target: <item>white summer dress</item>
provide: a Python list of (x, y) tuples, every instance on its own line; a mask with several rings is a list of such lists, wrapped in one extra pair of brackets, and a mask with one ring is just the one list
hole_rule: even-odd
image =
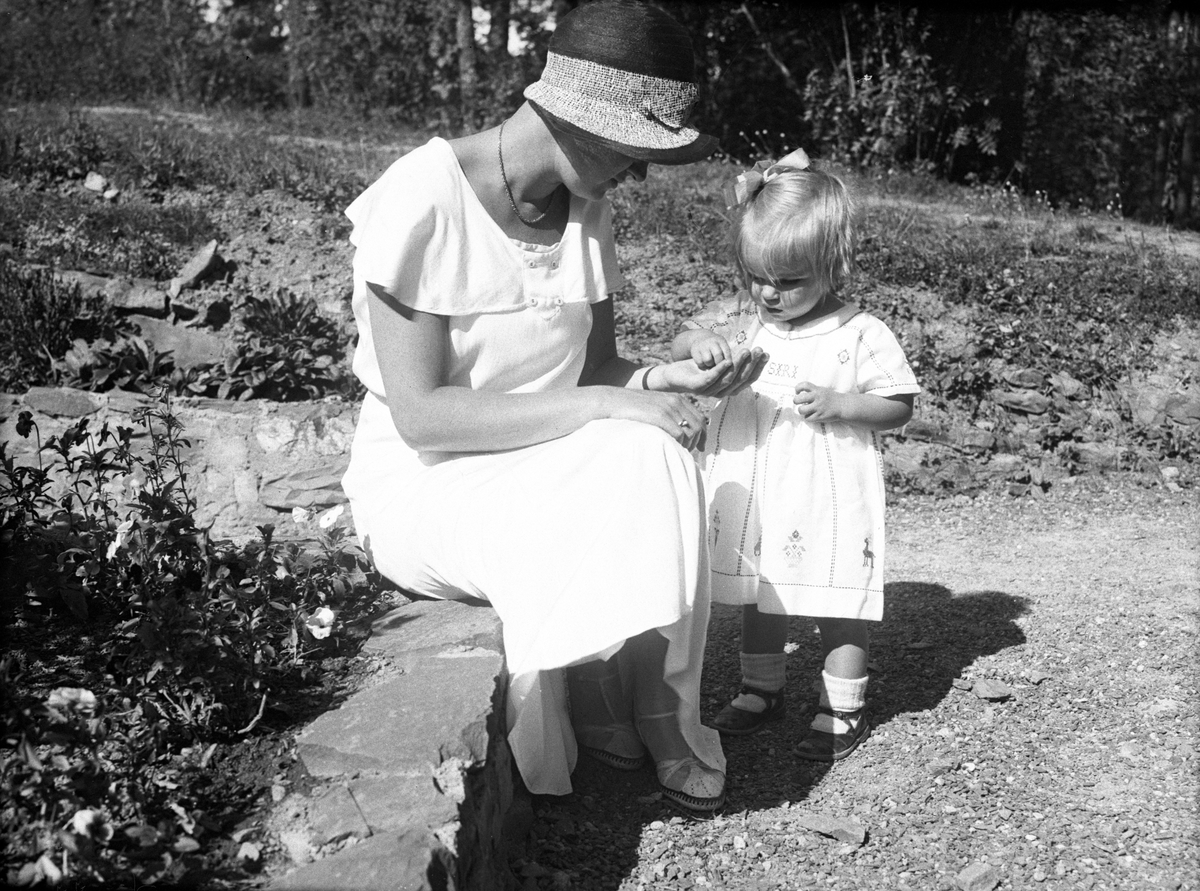
[(897, 340), (883, 322), (851, 305), (795, 327), (774, 323), (745, 295), (712, 303), (685, 327), (714, 330), (735, 346), (760, 347), (770, 356), (759, 379), (748, 389), (720, 402), (711, 415), (702, 463), (709, 506), (709, 536), (714, 602), (757, 605), (763, 613), (880, 620), (883, 608), (884, 486), (878, 433), (843, 423), (810, 423), (801, 419), (792, 401), (797, 383), (807, 382), (841, 391), (891, 396), (921, 391)]
[(616, 263), (609, 202), (573, 198), (563, 239), (551, 248), (511, 241), (480, 205), (448, 141), (435, 139), (397, 161), (345, 211), (354, 225), (354, 313), (360, 332), (352, 367), (367, 389), (343, 482), (360, 539), (380, 572), (409, 592), (441, 598), (479, 597), (492, 603), (502, 621), (509, 687), (509, 741), (526, 786), (536, 794), (567, 794), (577, 749), (568, 718), (563, 667), (614, 654), (627, 638), (656, 627), (667, 637), (666, 678), (683, 702), (679, 716), (684, 738), (703, 764), (723, 772), (725, 764), (717, 733), (701, 726), (698, 711), (700, 672), (710, 605), (703, 495), (697, 466), (687, 451), (654, 426), (629, 421), (597, 420), (564, 437), (525, 448), (487, 453), (417, 453), (402, 441), (389, 414), (371, 332), (366, 283), (378, 284), (408, 308), (449, 317), (449, 385), (501, 392), (531, 392), (578, 386), (595, 303), (625, 283)]

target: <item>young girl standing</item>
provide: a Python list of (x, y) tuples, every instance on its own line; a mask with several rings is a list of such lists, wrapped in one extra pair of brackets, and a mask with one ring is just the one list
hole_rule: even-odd
[(708, 503), (714, 601), (743, 605), (742, 690), (715, 718), (714, 727), (733, 736), (752, 733), (783, 713), (788, 615), (816, 617), (824, 655), (819, 709), (796, 754), (823, 762), (848, 756), (870, 732), (865, 703), (870, 622), (883, 618), (884, 496), (879, 433), (908, 422), (918, 385), (894, 335), (881, 321), (837, 297), (853, 265), (852, 206), (844, 184), (834, 175), (812, 169), (803, 150), (798, 150), (777, 163), (745, 172), (727, 191), (733, 213), (732, 242), (744, 291), (706, 307), (672, 342), (672, 359), (692, 358), (703, 368), (729, 359), (735, 349), (760, 347), (770, 357), (753, 387), (720, 401), (711, 418), (702, 459)]

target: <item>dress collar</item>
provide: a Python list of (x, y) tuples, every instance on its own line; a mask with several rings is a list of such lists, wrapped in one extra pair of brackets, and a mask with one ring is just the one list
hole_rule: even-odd
[(848, 303), (832, 313), (815, 318), (798, 325), (784, 324), (776, 322), (760, 309), (757, 314), (763, 329), (774, 337), (786, 340), (792, 340), (824, 335), (831, 333), (844, 325), (861, 311), (856, 305)]

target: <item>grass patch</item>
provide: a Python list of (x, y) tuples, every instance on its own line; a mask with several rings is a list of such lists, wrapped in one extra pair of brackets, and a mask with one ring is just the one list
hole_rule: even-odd
[[(0, 176), (22, 183), (41, 186), (83, 177), (90, 169), (100, 172), (119, 187), (135, 187), (157, 194), (173, 189), (195, 190), (206, 187), (248, 195), (273, 188), (328, 210), (344, 208), (380, 172), (385, 152), (364, 138), (350, 145), (332, 146), (317, 137), (298, 137), (273, 132), (277, 126), (264, 121), (187, 116), (155, 117), (140, 114), (92, 115), (36, 107), (6, 114), (0, 132)], [(331, 124), (316, 129), (326, 133)], [(388, 135), (400, 135), (388, 127)]]
[(173, 275), (196, 244), (218, 236), (218, 229), (206, 210), (196, 205), (179, 204), (168, 206), (154, 203), (141, 196), (123, 199), (118, 203), (108, 203), (88, 191), (29, 190), (9, 188), (2, 191), (4, 200), (0, 204), (0, 241), (12, 245), (26, 261), (60, 268), (89, 270), (99, 274), (165, 279)]

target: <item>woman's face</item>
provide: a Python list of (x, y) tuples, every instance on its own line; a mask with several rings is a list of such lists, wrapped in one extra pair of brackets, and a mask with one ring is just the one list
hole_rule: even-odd
[(565, 135), (559, 143), (567, 163), (563, 176), (564, 183), (572, 193), (584, 198), (594, 200), (604, 197), (609, 191), (629, 179), (639, 182), (645, 181), (648, 171), (648, 162), (632, 158), (610, 147)]

